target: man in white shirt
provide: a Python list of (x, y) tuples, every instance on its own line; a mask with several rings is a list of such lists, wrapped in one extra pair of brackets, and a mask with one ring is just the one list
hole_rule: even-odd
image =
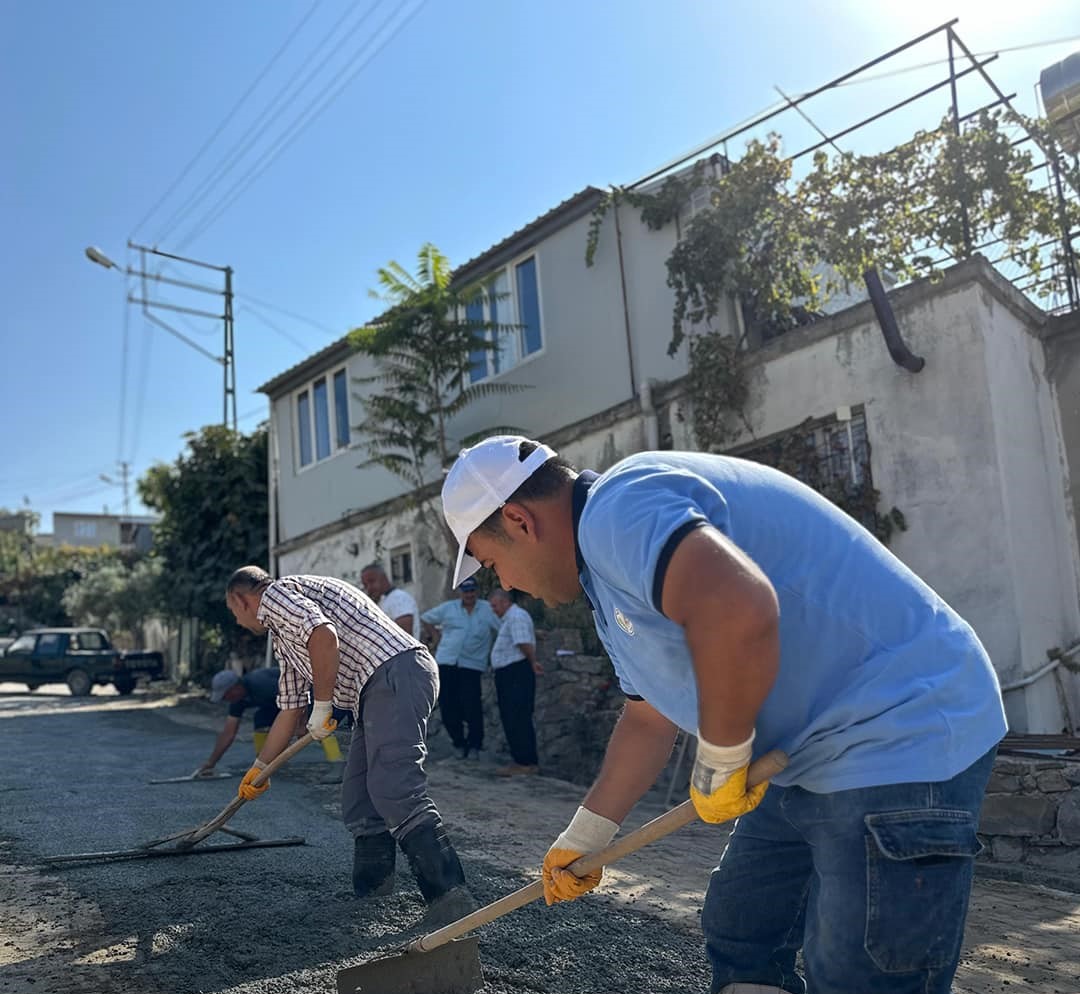
[(418, 607), (416, 601), (407, 591), (393, 585), (383, 566), (378, 563), (371, 563), (361, 570), (361, 583), (365, 592), (400, 627), (418, 639), (420, 635), (420, 623)]
[(535, 676), (544, 672), (535, 654), (535, 634), (532, 619), (525, 610), (513, 602), (511, 592), (499, 587), (489, 595), (489, 603), (501, 623), (491, 653), (491, 659), (501, 720), (513, 762), (496, 770), (498, 776), (530, 775), (538, 773), (538, 759), (533, 719), (535, 696)]

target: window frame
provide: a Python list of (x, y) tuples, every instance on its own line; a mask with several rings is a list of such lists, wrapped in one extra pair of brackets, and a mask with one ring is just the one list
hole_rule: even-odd
[[(483, 376), (473, 380), (471, 360), (467, 375), (470, 386), (494, 381), (545, 354), (547, 350), (546, 322), (544, 313), (542, 268), (539, 253), (533, 248), (513, 258), (503, 265), (489, 272), (480, 282), (486, 289), (498, 279), (500, 274), (505, 274), (513, 320), (508, 323), (520, 326), (513, 332), (517, 337), (516, 348), (517, 360), (513, 365), (495, 370), (496, 357), (501, 353), (496, 349), (485, 349), (487, 373)], [(533, 352), (525, 353), (525, 328), (521, 327), (521, 302), (518, 289), (517, 268), (530, 260), (534, 263), (536, 278), (537, 312), (539, 324), (540, 347)], [(484, 321), (490, 320), (490, 301), (486, 291), (483, 302)]]
[[(412, 583), (415, 578), (415, 572), (413, 564), (413, 553), (411, 543), (404, 543), (388, 550), (388, 558), (390, 569), (390, 580), (396, 586), (401, 586)], [(408, 557), (408, 576), (404, 575), (405, 571), (398, 575), (394, 562), (404, 555)]]
[[(322, 370), (292, 391), (289, 397), (290, 411), (290, 423), (293, 440), (293, 457), (295, 472), (299, 474), (325, 463), (354, 447), (352, 434), (348, 363)], [(319, 456), (319, 424), (316, 388), (320, 384), (324, 387), (326, 402), (326, 426), (330, 449), (326, 455)], [(339, 432), (339, 415), (336, 379), (339, 374), (344, 376), (345, 427), (349, 434), (348, 442), (342, 443)], [(309, 457), (307, 462), (302, 461), (304, 454), (300, 413), (301, 399), (306, 396), (308, 414), (307, 450)]]

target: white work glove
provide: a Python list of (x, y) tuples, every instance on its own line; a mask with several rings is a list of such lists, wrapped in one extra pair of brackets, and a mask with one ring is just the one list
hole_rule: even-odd
[(333, 733), (337, 726), (337, 722), (333, 717), (333, 706), (332, 701), (322, 701), (316, 700), (313, 705), (311, 714), (306, 725), (308, 731), (316, 741), (321, 740)]
[(746, 741), (734, 746), (718, 746), (699, 738), (696, 758), (691, 777), (690, 796), (700, 819), (712, 823), (720, 823), (737, 818), (751, 811), (761, 800), (767, 788), (767, 781), (752, 788), (747, 789), (747, 774), (752, 754), (753, 734)]
[(577, 898), (596, 887), (602, 878), (602, 868), (580, 877), (564, 868), (581, 856), (605, 848), (613, 839), (619, 828), (619, 824), (580, 806), (570, 824), (556, 840), (546, 854), (542, 868), (545, 899), (548, 905)]

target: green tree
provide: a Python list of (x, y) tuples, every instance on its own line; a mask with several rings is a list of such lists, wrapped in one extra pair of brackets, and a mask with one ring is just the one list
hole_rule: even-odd
[(19, 535), (20, 543), (12, 543), (7, 536), (0, 540), (0, 605), (10, 624), (23, 629), (34, 625), (59, 626), (73, 624), (64, 604), (65, 591), (106, 564), (120, 563), (120, 553), (112, 548), (39, 547)]
[(357, 382), (380, 384), (386, 391), (359, 396), (366, 418), (358, 425), (368, 457), (363, 467), (375, 465), (385, 468), (416, 489), (421, 489), (455, 454), (447, 429), (452, 418), (480, 397), (523, 390), (522, 385), (487, 381), (471, 384), (467, 381), (472, 356), (498, 348), (497, 336), (517, 332), (517, 325), (488, 321), (482, 317), (484, 300), (501, 300), (491, 284), (477, 283), (465, 287), (455, 284), (448, 260), (434, 245), (428, 243), (420, 248), (415, 276), (394, 260), (377, 272), (381, 290), (370, 294), (388, 305), (387, 313), (373, 325), (352, 330), (349, 341), (356, 349), (376, 359), (377, 372), (373, 376), (358, 378)]
[(160, 559), (146, 558), (135, 561), (130, 567), (119, 559), (104, 563), (98, 568), (88, 572), (65, 590), (62, 599), (62, 605), (74, 624), (104, 628), (114, 635), (118, 632), (130, 634), (138, 647), (142, 647), (143, 623), (157, 612), (162, 568)]
[(219, 661), (201, 658), (210, 646), (225, 653), (231, 648), (252, 648), (251, 640), (236, 624), (224, 603), (224, 585), (231, 571), (244, 564), (268, 564), (267, 432), (264, 426), (247, 436), (222, 426), (210, 426), (186, 435), (187, 449), (173, 464), (157, 464), (137, 481), (140, 500), (162, 516), (154, 528), (154, 557), (159, 561), (161, 574), (155, 603), (161, 616), (172, 618), (197, 618), (203, 627), (197, 667), (208, 668)]

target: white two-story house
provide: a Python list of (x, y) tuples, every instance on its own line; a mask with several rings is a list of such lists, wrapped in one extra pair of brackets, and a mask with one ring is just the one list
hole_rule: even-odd
[[(926, 362), (916, 373), (892, 360), (872, 305), (853, 296), (838, 312), (766, 342), (749, 341), (744, 363), (750, 395), (731, 451), (752, 456), (801, 425), (830, 475), (875, 487), (883, 509), (897, 508), (907, 529), (893, 534), (890, 547), (972, 622), (991, 653), (1004, 686), (1013, 729), (1054, 732), (1080, 725), (1078, 678), (1054, 654), (1080, 643), (1080, 562), (1074, 517), (1080, 494), (1070, 479), (1068, 455), (1080, 458), (1080, 413), (1061, 401), (1062, 391), (1080, 380), (1080, 326), (1075, 317), (1051, 320), (979, 257), (952, 268), (940, 282), (923, 281), (891, 292), (890, 303), (908, 349)], [(602, 470), (627, 453), (647, 448), (695, 448), (686, 347), (669, 357), (674, 292), (667, 286), (665, 262), (676, 241), (678, 225), (650, 231), (627, 205), (607, 212), (593, 266), (584, 263), (589, 222), (603, 192), (587, 187), (459, 268), (454, 277), (465, 284), (491, 278), (498, 293), (499, 321), (520, 326), (493, 351), (474, 357), (470, 377), (525, 385), (519, 393), (487, 396), (463, 411), (450, 427), (454, 443), (496, 426), (511, 426), (548, 442), (578, 465)], [(437, 521), (438, 466), (423, 493), (406, 495), (404, 483), (382, 469), (359, 469), (365, 453), (354, 426), (361, 418), (353, 380), (374, 370), (343, 338), (263, 385), (271, 405), (272, 568), (279, 574), (316, 571), (356, 581), (365, 563), (380, 559), (425, 608), (445, 598), (450, 552)], [(733, 304), (719, 315), (713, 327), (741, 335), (743, 329)]]

